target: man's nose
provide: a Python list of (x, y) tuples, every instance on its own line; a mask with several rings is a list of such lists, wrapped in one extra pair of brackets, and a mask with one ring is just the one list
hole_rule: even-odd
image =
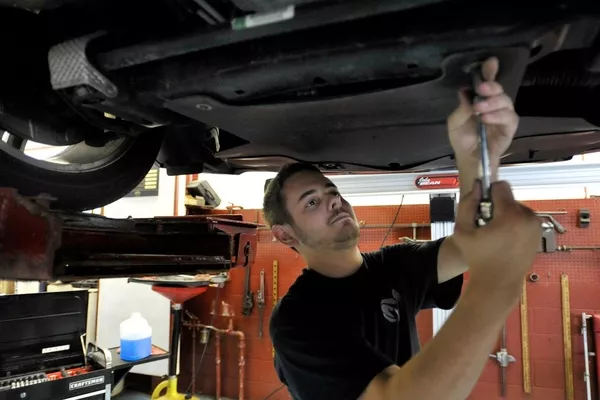
[(331, 200), (330, 207), (333, 210), (341, 207), (342, 203), (341, 198), (340, 196), (331, 196), (334, 198)]

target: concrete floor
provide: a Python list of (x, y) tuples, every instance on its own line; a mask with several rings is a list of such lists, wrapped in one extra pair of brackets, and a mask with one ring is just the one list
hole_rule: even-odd
[(151, 398), (150, 396), (146, 394), (129, 391), (125, 391), (116, 396), (112, 397), (115, 399), (122, 400), (147, 400)]
[[(129, 391), (126, 391), (113, 398), (116, 400), (148, 400), (151, 398), (149, 395), (141, 393)], [(215, 397), (211, 396), (199, 396), (198, 399), (201, 400), (215, 400)], [(225, 400), (229, 399), (223, 398), (221, 399)]]

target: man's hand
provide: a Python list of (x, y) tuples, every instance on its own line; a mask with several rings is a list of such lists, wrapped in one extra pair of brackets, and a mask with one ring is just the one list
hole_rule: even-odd
[(481, 115), (482, 121), (487, 125), (488, 147), (492, 172), (492, 181), (496, 180), (501, 157), (508, 148), (517, 130), (519, 118), (514, 109), (513, 103), (509, 96), (505, 94), (502, 86), (495, 81), (499, 66), (497, 58), (490, 58), (483, 63), (482, 68), (483, 81), (476, 89), (477, 94), (486, 99), (473, 105), (464, 90), (459, 93), (460, 105), (448, 118), (447, 125), (450, 142), (454, 150), (459, 170), (461, 185), (461, 193), (467, 193), (471, 191), (472, 185), (479, 173), (479, 158), (478, 142), (479, 138), (477, 114)]
[(495, 81), (499, 66), (498, 60), (490, 57), (482, 66), (483, 81), (476, 89), (478, 95), (486, 99), (473, 105), (464, 91), (459, 92), (460, 105), (448, 118), (448, 130), (451, 143), (457, 157), (465, 157), (478, 156), (478, 147), (477, 114), (481, 115), (482, 120), (487, 126), (490, 157), (499, 159), (508, 148), (517, 129), (518, 123), (518, 117), (514, 110), (513, 103), (509, 96), (505, 94), (502, 86)]
[(470, 285), (477, 285), (481, 292), (491, 296), (495, 294), (510, 301), (518, 298), (522, 282), (532, 265), (542, 239), (542, 230), (540, 221), (533, 211), (515, 200), (509, 184), (505, 182), (492, 183), (491, 194), (494, 205), (494, 219), (482, 227), (477, 227), (474, 223), (481, 197), (480, 182), (476, 181), (473, 191), (460, 199), (453, 238), (469, 267), (470, 277)]

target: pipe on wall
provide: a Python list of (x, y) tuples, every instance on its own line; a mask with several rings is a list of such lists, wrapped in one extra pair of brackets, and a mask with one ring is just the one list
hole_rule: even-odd
[(584, 361), (585, 369), (584, 380), (586, 387), (586, 400), (592, 400), (591, 393), (591, 379), (589, 361), (589, 355), (587, 328), (587, 319), (593, 318), (592, 316), (582, 312), (582, 319), (581, 332), (583, 341), (584, 351)]
[(245, 334), (241, 331), (237, 331), (233, 330), (233, 323), (231, 319), (226, 333), (228, 335), (233, 336), (238, 338), (239, 355), (238, 359), (239, 377), (239, 400), (244, 400), (244, 390), (245, 368)]
[(215, 363), (216, 371), (216, 400), (221, 400), (221, 350), (220, 333), (217, 329), (216, 335), (215, 333), (216, 349)]
[[(210, 325), (206, 325), (195, 322), (184, 322), (183, 325), (190, 329), (208, 329), (215, 332), (216, 350), (215, 362), (216, 374), (216, 400), (221, 400), (221, 340), (220, 335), (225, 335), (237, 337), (239, 350), (238, 364), (239, 370), (239, 389), (238, 400), (244, 400), (245, 359), (245, 334), (241, 331), (237, 331), (233, 329), (233, 320), (230, 318), (228, 326), (226, 329), (220, 329)], [(194, 353), (192, 357), (196, 357)]]
[(196, 329), (192, 329), (192, 378), (191, 376), (192, 382), (192, 393), (196, 394), (196, 360), (195, 356), (196, 342)]
[(179, 213), (179, 176), (175, 176), (175, 181), (174, 196), (173, 215), (178, 217)]
[(600, 357), (598, 356), (600, 353), (600, 314), (594, 314), (592, 320), (592, 327), (594, 335), (595, 355), (596, 366), (597, 382), (600, 382)]

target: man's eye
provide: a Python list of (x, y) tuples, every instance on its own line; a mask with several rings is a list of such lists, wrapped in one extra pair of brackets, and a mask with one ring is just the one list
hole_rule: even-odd
[(313, 199), (314, 200), (310, 200), (306, 205), (307, 207), (311, 207), (317, 204), (317, 201)]

